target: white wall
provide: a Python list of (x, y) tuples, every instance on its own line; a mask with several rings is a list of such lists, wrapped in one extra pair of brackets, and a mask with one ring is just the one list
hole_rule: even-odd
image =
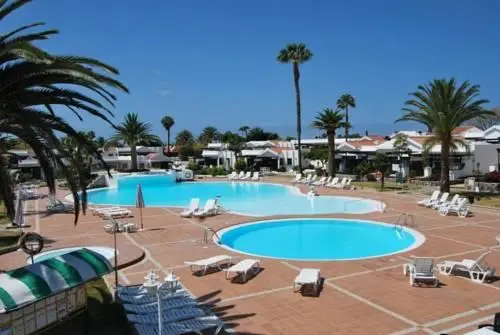
[(498, 155), (496, 149), (500, 148), (500, 144), (480, 143), (476, 143), (474, 150), (474, 155), (476, 163), (480, 161), (479, 171), (482, 173), (489, 173), (489, 166), (491, 165), (498, 166)]

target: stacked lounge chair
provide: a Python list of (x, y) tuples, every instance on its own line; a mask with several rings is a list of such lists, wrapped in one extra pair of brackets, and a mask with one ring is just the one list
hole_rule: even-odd
[(290, 182), (293, 184), (299, 183), (302, 178), (302, 174), (298, 173), (294, 176), (296, 177)]
[(489, 267), (485, 260), (486, 256), (492, 251), (488, 251), (479, 256), (476, 260), (464, 259), (460, 262), (456, 261), (446, 261), (441, 263), (437, 265), (438, 269), (441, 274), (450, 275), (454, 275), (458, 272), (462, 272), (467, 273), (472, 281), (480, 283), (484, 283), (487, 279), (493, 277), (496, 269)]
[(192, 216), (195, 212), (199, 210), (200, 199), (198, 198), (192, 198), (190, 202), (189, 207), (180, 213), (180, 216), (183, 217), (188, 217)]

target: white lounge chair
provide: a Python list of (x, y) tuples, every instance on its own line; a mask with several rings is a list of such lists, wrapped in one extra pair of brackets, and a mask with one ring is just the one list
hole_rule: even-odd
[[(201, 335), (202, 331), (217, 327), (213, 334), (218, 335), (222, 330), (224, 325), (220, 319), (215, 316), (206, 316), (174, 323), (164, 324), (162, 328), (162, 335), (180, 335), (188, 333), (197, 333)], [(159, 330), (157, 325), (149, 324), (147, 325), (138, 323), (133, 325), (139, 335), (159, 335)]]
[(323, 185), (326, 182), (326, 178), (328, 177), (324, 176), (322, 177), (317, 181), (311, 183), (312, 185), (319, 186)]
[(104, 213), (104, 212), (114, 210), (121, 209), (121, 207), (115, 206), (111, 207), (91, 207), (89, 208), (91, 211), (93, 215), (98, 215)]
[(447, 200), (449, 196), (449, 194), (448, 192), (444, 192), (439, 199), (433, 202), (431, 202), (425, 207), (429, 207), (427, 208), (438, 206), (437, 208), (442, 204), (446, 203)]
[(439, 208), (439, 212), (441, 216), (446, 216), (451, 213), (455, 213), (456, 214), (460, 217), (467, 217), (469, 213), (469, 209), (468, 202), (467, 198), (460, 198), (457, 203), (453, 205), (444, 205)]
[(325, 186), (331, 188), (335, 187), (336, 184), (337, 186), (339, 179), (338, 177), (334, 177), (331, 181), (331, 182), (326, 184)]
[(442, 202), (443, 203), (437, 204), (437, 203), (432, 206), (432, 208), (439, 210), (442, 207), (455, 205), (457, 204), (459, 199), (460, 199), (460, 195), (459, 194), (455, 194), (452, 198), (451, 200)]
[(334, 185), (333, 187), (339, 189), (343, 189), (345, 187), (347, 180), (347, 178), (342, 178), (342, 181), (341, 182)]
[(497, 242), (500, 246), (500, 236), (497, 236), (496, 239)]
[(414, 286), (422, 283), (430, 283), (437, 287), (439, 286), (439, 281), (435, 274), (435, 268), (433, 259), (429, 257), (416, 257), (412, 263), (406, 264), (404, 266), (404, 274), (409, 276), (410, 285)]
[(251, 178), (251, 180), (255, 181), (259, 181), (260, 179), (259, 172), (257, 171), (255, 172), (254, 172)]
[[(162, 319), (163, 323), (168, 323), (182, 321), (199, 317), (206, 316), (205, 312), (201, 309), (196, 307), (187, 307), (189, 308), (175, 309), (170, 309), (166, 311), (163, 311)], [(151, 324), (158, 324), (158, 313), (144, 314), (138, 314), (128, 313), (127, 318), (130, 322), (134, 323)]]
[(198, 198), (192, 198), (190, 202), (189, 207), (180, 213), (180, 216), (183, 217), (189, 217), (193, 215), (197, 210), (199, 210), (200, 199)]
[(216, 214), (216, 200), (214, 199), (209, 199), (205, 204), (204, 208), (193, 213), (193, 216), (198, 217), (203, 217)]
[(309, 183), (309, 182), (312, 178), (313, 176), (312, 174), (308, 174), (305, 178), (301, 179), (298, 183), (304, 184)]
[(352, 179), (351, 178), (347, 178), (347, 180), (345, 184), (343, 185), (342, 189), (351, 189), (352, 186), (351, 185)]
[(249, 171), (242, 177), (238, 179), (242, 180), (247, 180), (251, 178), (252, 172)]
[[(117, 232), (134, 232), (137, 230), (137, 226), (135, 223), (131, 222), (118, 222)], [(115, 227), (113, 223), (106, 223), (104, 226), (104, 230), (109, 233), (114, 233), (114, 231)]]
[(329, 176), (321, 186), (325, 186), (331, 182), (333, 178), (332, 176)]
[(237, 175), (238, 176), (236, 172), (234, 171), (232, 172), (230, 172), (232, 173), (228, 175), (228, 180), (232, 180), (236, 179)]
[(298, 183), (301, 179), (302, 178), (302, 174), (298, 173), (294, 176), (296, 177), (290, 182), (293, 184), (294, 184)]
[(202, 275), (205, 275), (207, 271), (211, 268), (217, 268), (222, 271), (221, 265), (225, 264), (226, 265), (231, 265), (232, 257), (227, 255), (219, 255), (216, 256), (192, 262), (188, 261), (184, 262), (185, 264), (189, 266), (192, 272), (200, 272), (201, 270)]
[(320, 270), (318, 269), (305, 268), (300, 270), (300, 272), (295, 279), (293, 285), (293, 291), (297, 293), (297, 287), (301, 287), (305, 285), (312, 285), (315, 294), (317, 295), (319, 291), (320, 283)]
[(454, 261), (446, 261), (437, 265), (439, 272), (445, 275), (450, 275), (454, 274), (458, 271), (462, 271), (468, 273), (471, 280), (475, 282), (483, 283), (486, 279), (495, 275), (495, 268), (489, 267), (484, 260), (491, 251), (488, 251), (479, 256), (476, 260), (465, 259), (460, 262)]
[(130, 210), (123, 208), (123, 209), (108, 211), (103, 213), (102, 216), (102, 217), (106, 219), (113, 218), (123, 218), (130, 217), (132, 213), (131, 212)]
[(243, 171), (239, 171), (241, 172), (232, 179), (237, 180), (238, 180), (244, 177), (245, 176), (245, 172)]
[(70, 212), (74, 211), (74, 205), (69, 203), (62, 202), (61, 200), (57, 199), (54, 200), (49, 202), (47, 206), (47, 210), (50, 212)]
[(439, 197), (440, 193), (441, 192), (437, 190), (435, 191), (434, 191), (430, 197), (417, 202), (418, 205), (422, 206), (426, 206), (426, 207), (430, 204), (437, 201)]
[(253, 272), (255, 274), (259, 272), (260, 270), (260, 262), (259, 260), (251, 259), (245, 259), (227, 269), (223, 269), (226, 273), (226, 279), (229, 279), (229, 275), (232, 273), (236, 273), (236, 276), (241, 275), (244, 283), (247, 281), (247, 276), (249, 272)]

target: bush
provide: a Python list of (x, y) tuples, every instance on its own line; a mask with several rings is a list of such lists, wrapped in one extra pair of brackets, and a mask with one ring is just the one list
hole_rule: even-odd
[(238, 171), (242, 171), (246, 169), (247, 167), (247, 166), (246, 162), (242, 159), (238, 159), (235, 163), (235, 167), (234, 169)]
[(322, 176), (326, 175), (326, 171), (321, 168), (317, 168), (316, 167), (315, 172), (318, 177), (322, 177)]
[(29, 181), (33, 179), (33, 175), (29, 173), (26, 173), (20, 172), (18, 176), (18, 182), (23, 183)]
[(194, 172), (198, 172), (196, 171), (200, 170), (199, 166), (193, 162), (192, 161), (188, 163), (187, 168), (188, 169), (193, 171)]
[(281, 167), (276, 170), (279, 172), (286, 172), (286, 170), (287, 172), (286, 167), (282, 166), (279, 166)]
[(496, 171), (493, 171), (488, 173), (483, 177), (484, 182), (496, 183), (500, 183), (500, 172)]
[(223, 167), (214, 167), (210, 168), (206, 167), (199, 171), (199, 174), (204, 175), (216, 176), (225, 175), (227, 174)]
[(365, 177), (366, 181), (371, 182), (376, 182), (377, 180), (376, 176), (372, 173), (368, 173), (370, 174), (366, 174)]

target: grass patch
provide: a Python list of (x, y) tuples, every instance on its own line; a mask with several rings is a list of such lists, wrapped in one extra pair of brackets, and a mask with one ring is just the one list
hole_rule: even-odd
[[(121, 305), (113, 301), (113, 298), (106, 285), (103, 279), (99, 279), (87, 284), (86, 289), (87, 293), (88, 311), (88, 333), (91, 335), (102, 335), (117, 334), (124, 335), (133, 334), (123, 309)], [(65, 335), (70, 334), (75, 335), (84, 334), (85, 317), (83, 314), (75, 317), (62, 324), (51, 329), (48, 333), (55, 335)]]
[(408, 184), (410, 183), (403, 184), (403, 185), (398, 183), (392, 182), (385, 182), (384, 185), (384, 189), (381, 189), (381, 185), (380, 183), (375, 181), (373, 182), (359, 182), (355, 181), (357, 182), (353, 182), (353, 185), (360, 188), (369, 188), (374, 189), (378, 191), (416, 191), (421, 189), (422, 187), (418, 185)]
[(474, 204), (479, 205), (493, 207), (500, 208), (500, 195), (498, 196), (483, 196), (478, 199), (479, 198), (476, 198)]

